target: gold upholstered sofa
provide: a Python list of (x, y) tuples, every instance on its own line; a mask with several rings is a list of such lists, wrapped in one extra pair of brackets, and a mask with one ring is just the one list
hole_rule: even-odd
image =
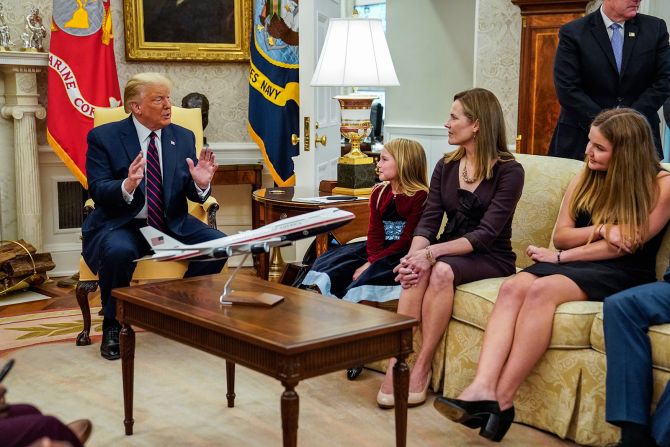
[[(605, 422), (605, 380), (606, 366), (601, 302), (570, 302), (562, 305), (556, 310), (550, 348), (524, 383), (515, 399), (516, 421), (542, 429), (584, 445), (603, 446), (618, 440), (618, 429)], [(449, 397), (456, 397), (474, 377), (485, 326), (504, 278), (494, 278), (457, 286), (451, 322), (434, 358), (432, 389)], [(514, 216), (512, 242), (517, 258), (517, 267), (522, 268), (533, 263), (525, 254), (527, 245), (549, 246), (554, 225), (565, 189), (571, 179), (583, 166), (582, 162), (541, 156), (518, 154), (517, 159), (525, 168), (525, 183), (523, 193)], [(652, 327), (649, 333), (652, 341), (656, 402), (670, 376), (670, 324)], [(670, 252), (670, 235), (666, 234), (657, 258), (657, 272), (659, 279), (667, 266)]]

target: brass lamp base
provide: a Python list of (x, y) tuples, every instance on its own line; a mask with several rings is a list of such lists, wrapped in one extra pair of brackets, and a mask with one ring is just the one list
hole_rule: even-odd
[(268, 281), (274, 282), (278, 282), (283, 272), (285, 265), (285, 263), (282, 257), (281, 252), (279, 247), (273, 247), (271, 250), (269, 271), (268, 274)]

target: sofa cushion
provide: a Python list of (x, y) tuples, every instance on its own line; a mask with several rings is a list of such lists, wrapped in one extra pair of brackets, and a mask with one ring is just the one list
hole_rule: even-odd
[[(602, 309), (602, 302), (576, 301), (562, 304), (556, 310), (550, 348), (558, 349), (563, 348), (571, 349), (590, 348), (591, 331), (595, 317)], [(491, 278), (461, 285), (457, 287), (454, 301), (453, 318), (462, 322), (484, 330), (488, 319), (495, 303), (500, 286), (506, 278)]]
[[(663, 324), (650, 327), (648, 333), (652, 347), (652, 364), (654, 368), (670, 372), (670, 324)], [(605, 349), (603, 323), (603, 317), (602, 313), (598, 313), (593, 323), (593, 327), (591, 333), (591, 342), (593, 349), (605, 354)]]
[(515, 154), (517, 161), (522, 164), (525, 172), (525, 178), (523, 191), (515, 212), (512, 228), (512, 247), (517, 256), (516, 266), (523, 268), (534, 263), (525, 253), (527, 246), (532, 245), (546, 247), (550, 245), (552, 233), (565, 190), (569, 182), (583, 168), (583, 162), (570, 159), (524, 154)]

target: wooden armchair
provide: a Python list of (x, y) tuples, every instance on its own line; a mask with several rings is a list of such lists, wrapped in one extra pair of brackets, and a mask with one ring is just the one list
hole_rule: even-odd
[[(79, 279), (76, 286), (76, 297), (83, 316), (84, 328), (78, 335), (76, 341), (76, 346), (91, 345), (90, 335), (91, 319), (88, 295), (96, 290), (98, 286), (98, 278), (90, 269), (82, 257), (80, 257), (79, 266)], [(188, 261), (173, 261), (167, 262), (139, 261), (132, 277), (131, 284), (136, 284), (154, 280), (166, 280), (182, 278), (188, 267)], [(196, 147), (196, 155), (199, 155), (203, 145), (203, 139), (202, 116), (199, 108), (189, 109), (172, 106), (172, 122), (193, 131), (195, 135)], [(216, 200), (211, 195), (204, 204), (189, 202), (189, 212), (196, 217), (216, 229), (216, 212), (220, 208)], [(96, 108), (94, 114), (94, 126), (121, 120), (129, 116), (121, 106), (117, 108)], [(85, 203), (84, 214), (88, 215), (94, 208), (94, 203), (90, 199)]]

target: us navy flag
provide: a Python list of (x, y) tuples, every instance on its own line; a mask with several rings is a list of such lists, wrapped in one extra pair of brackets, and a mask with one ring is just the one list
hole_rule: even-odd
[(249, 99), (248, 129), (251, 137), (261, 149), (267, 166), (276, 184), (280, 186), (291, 186), (295, 184), (294, 166), (291, 158), (298, 155), (298, 146), (291, 143), (291, 134), (299, 134), (298, 3), (293, 0), (254, 0), (254, 24), (252, 32), (250, 49), (251, 59), (249, 77), (250, 90)]

